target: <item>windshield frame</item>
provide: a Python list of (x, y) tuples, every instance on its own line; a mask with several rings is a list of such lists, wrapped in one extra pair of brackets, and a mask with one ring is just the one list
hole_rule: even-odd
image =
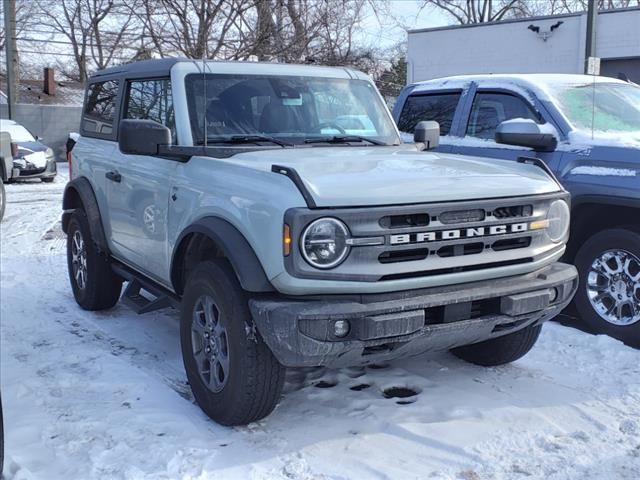
[[(197, 105), (197, 99), (202, 97), (201, 92), (194, 92), (194, 88), (203, 88), (195, 83), (200, 80), (206, 75), (207, 81), (214, 81), (218, 78), (239, 79), (237, 83), (227, 88), (227, 90), (232, 88), (246, 80), (272, 79), (285, 81), (289, 79), (312, 82), (316, 81), (360, 83), (370, 88), (375, 105), (371, 107), (376, 119), (368, 114), (366, 121), (382, 133), (377, 135), (345, 134), (349, 137), (354, 137), (354, 142), (342, 143), (343, 146), (378, 146), (366, 140), (357, 141), (355, 137), (362, 136), (384, 144), (382, 146), (397, 146), (402, 144), (399, 132), (387, 105), (372, 81), (368, 79), (358, 78), (330, 77), (317, 77), (301, 73), (293, 75), (289, 74), (258, 74), (239, 72), (222, 73), (208, 72), (206, 74), (200, 73), (189, 73), (184, 76), (183, 85), (186, 96), (187, 117), (189, 121), (189, 130), (191, 134), (191, 141), (194, 146), (205, 146), (203, 128), (198, 122), (202, 122), (202, 112), (206, 107)], [(326, 132), (318, 131), (313, 133), (310, 128), (306, 131), (294, 132), (284, 134), (280, 132), (264, 132), (256, 128), (256, 131), (242, 131), (238, 129), (226, 135), (215, 135), (207, 134), (207, 145), (212, 144), (221, 145), (227, 142), (229, 148), (238, 147), (225, 139), (235, 136), (255, 136), (270, 137), (278, 141), (289, 144), (285, 148), (309, 146), (304, 141), (310, 138), (316, 139), (323, 136), (329, 139), (337, 135), (346, 135), (336, 129)], [(314, 147), (324, 146), (335, 147), (337, 143), (314, 143)], [(307, 100), (309, 107), (316, 113), (316, 98), (312, 104)], [(361, 99), (353, 92), (354, 98)], [(266, 141), (265, 145), (273, 145)], [(345, 131), (352, 132), (351, 128)]]

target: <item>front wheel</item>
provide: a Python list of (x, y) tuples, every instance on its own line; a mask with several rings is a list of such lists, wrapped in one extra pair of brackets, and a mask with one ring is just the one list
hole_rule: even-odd
[(461, 359), (474, 364), (482, 366), (496, 366), (510, 363), (522, 357), (532, 349), (536, 342), (541, 331), (542, 325), (531, 325), (516, 332), (478, 343), (456, 348), (451, 350), (454, 355)]
[(592, 331), (609, 335), (635, 347), (640, 347), (640, 233), (632, 228), (616, 228), (599, 232), (586, 240), (576, 254), (575, 264), (579, 271), (580, 287), (575, 298), (575, 305), (581, 321)]
[(189, 276), (182, 302), (180, 332), (183, 360), (188, 380), (196, 400), (205, 413), (216, 422), (227, 426), (247, 424), (267, 416), (276, 406), (283, 386), (285, 369), (275, 358), (253, 325), (246, 296), (229, 265), (223, 261), (206, 261), (198, 265)]

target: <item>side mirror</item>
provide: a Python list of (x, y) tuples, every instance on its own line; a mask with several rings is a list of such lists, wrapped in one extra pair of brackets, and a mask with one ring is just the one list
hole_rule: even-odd
[(152, 120), (126, 119), (122, 119), (119, 125), (119, 136), (118, 144), (121, 152), (126, 154), (149, 155), (154, 155), (158, 154), (158, 146), (171, 145), (171, 133), (170, 129)]
[(553, 151), (557, 147), (558, 141), (553, 131), (553, 127), (548, 124), (539, 125), (534, 121), (530, 119), (513, 119), (502, 122), (498, 125), (495, 135), (495, 141), (499, 143), (517, 146), (528, 147), (540, 151)]
[(437, 148), (439, 144), (440, 130), (439, 123), (435, 121), (420, 121), (416, 126), (414, 132), (414, 142), (417, 144), (424, 144), (423, 150), (431, 150)]

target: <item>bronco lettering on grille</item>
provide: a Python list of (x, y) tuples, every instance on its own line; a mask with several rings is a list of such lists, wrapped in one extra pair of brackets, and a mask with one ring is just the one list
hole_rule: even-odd
[(437, 231), (397, 234), (390, 236), (390, 245), (396, 245), (431, 242), (480, 237), (505, 234), (526, 232), (529, 228), (528, 223), (517, 223), (515, 224), (496, 225), (485, 227), (474, 227), (462, 229), (457, 229)]

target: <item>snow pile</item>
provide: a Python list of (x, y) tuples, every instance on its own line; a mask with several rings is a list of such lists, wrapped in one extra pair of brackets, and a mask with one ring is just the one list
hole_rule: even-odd
[(576, 175), (610, 176), (631, 177), (635, 177), (637, 173), (637, 170), (615, 168), (594, 166), (580, 166), (572, 169), (569, 173)]
[(0, 365), (6, 430), (7, 476), (8, 480), (163, 480), (248, 479), (343, 480), (347, 479), (532, 480), (640, 479), (640, 353), (607, 337), (596, 337), (555, 324), (546, 324), (537, 347), (525, 358), (509, 366), (487, 369), (468, 365), (447, 354), (420, 356), (383, 366), (337, 370), (309, 369), (289, 371), (285, 394), (275, 412), (264, 421), (241, 428), (224, 428), (208, 420), (194, 403), (181, 365), (176, 312), (168, 311), (138, 317), (121, 305), (107, 312), (84, 312), (76, 306), (68, 285), (63, 237), (58, 221), (63, 184), (59, 178), (52, 186), (36, 183), (7, 186), (7, 214), (1, 227), (0, 270)]

